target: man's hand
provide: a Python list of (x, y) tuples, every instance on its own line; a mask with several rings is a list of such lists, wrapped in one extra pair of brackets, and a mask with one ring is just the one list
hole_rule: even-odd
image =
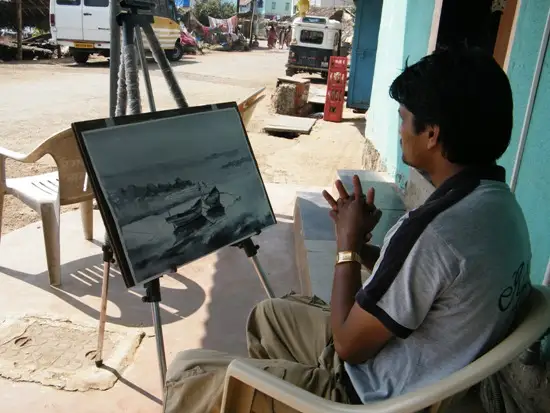
[[(331, 324), (335, 349), (341, 359), (352, 364), (361, 363), (377, 354), (387, 341), (391, 338), (391, 334), (378, 319), (362, 309), (355, 301), (355, 296), (361, 287), (361, 279), (360, 266), (353, 262), (336, 265), (331, 298)], [(358, 253), (365, 252), (365, 244), (370, 238), (370, 234), (380, 220), (381, 212), (375, 207), (374, 202), (375, 193), (373, 187), (368, 190), (366, 197), (363, 193), (360, 181), (358, 176), (353, 176), (353, 194), (349, 195), (340, 180), (336, 181), (336, 187), (340, 197), (337, 202), (328, 192), (324, 191), (323, 195), (331, 207), (330, 215), (336, 224), (337, 244), (338, 251), (350, 250)], [(378, 258), (381, 250), (377, 247), (369, 246), (369, 260), (368, 266), (372, 267)]]
[(370, 234), (380, 220), (381, 215), (381, 211), (376, 208), (374, 204), (375, 193), (373, 188), (369, 189), (366, 196), (364, 195), (359, 177), (356, 174), (353, 178), (354, 191), (351, 197), (347, 192), (343, 184), (340, 180), (336, 180), (336, 187), (339, 193), (340, 198), (336, 201), (327, 191), (323, 191), (323, 195), (331, 207), (330, 215), (336, 225), (337, 245), (339, 251), (348, 250), (359, 252), (363, 244), (370, 239)]

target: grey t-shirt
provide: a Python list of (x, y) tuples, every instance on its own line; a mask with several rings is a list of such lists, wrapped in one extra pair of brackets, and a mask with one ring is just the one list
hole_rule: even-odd
[(356, 391), (363, 403), (394, 397), (425, 386), (445, 377), (467, 365), (495, 345), (505, 337), (513, 323), (516, 311), (530, 291), (529, 270), (531, 253), (528, 229), (521, 209), (506, 183), (494, 180), (482, 180), (475, 190), (435, 216), (411, 243), (410, 252), (403, 252), (402, 265), (392, 272), (379, 267), (391, 265), (398, 258), (388, 256), (388, 249), (394, 255), (400, 255), (399, 244), (390, 246), (398, 231), (403, 241), (403, 233), (410, 232), (409, 211), (386, 235), (380, 257), (371, 276), (365, 283), (356, 298), (358, 304), (381, 321), (395, 335), (375, 357), (360, 365), (345, 364), (346, 370)]

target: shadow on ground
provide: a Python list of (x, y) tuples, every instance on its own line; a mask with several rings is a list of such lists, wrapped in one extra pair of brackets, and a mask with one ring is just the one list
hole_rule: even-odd
[[(62, 287), (51, 287), (49, 283), (48, 272), (37, 274), (30, 274), (17, 271), (0, 266), (0, 272), (8, 276), (16, 278), (44, 291), (52, 294), (64, 301), (83, 313), (97, 320), (99, 319), (99, 301), (101, 296), (102, 282), (102, 254), (92, 256), (67, 263), (62, 266)], [(118, 308), (118, 316), (108, 315), (107, 322), (131, 327), (148, 327), (153, 325), (150, 305), (142, 302), (142, 296), (146, 294), (144, 288), (138, 287), (127, 289), (120, 273), (116, 268), (111, 268), (108, 295), (108, 306), (111, 314), (116, 312), (113, 307)], [(204, 302), (206, 296), (204, 290), (195, 282), (178, 273), (171, 273), (163, 276), (161, 283), (162, 296), (161, 309), (163, 324), (169, 324), (189, 316), (199, 309)], [(91, 306), (85, 303), (91, 301)], [(165, 310), (170, 307), (170, 311)]]
[[(245, 331), (247, 318), (252, 307), (267, 297), (251, 262), (249, 262), (244, 252), (226, 248), (220, 252), (219, 260), (216, 264), (213, 287), (210, 293), (210, 298), (208, 306), (208, 318), (205, 322), (205, 334), (202, 341), (202, 347), (243, 356), (247, 356)], [(292, 290), (299, 291), (295, 261), (294, 242), (291, 222), (282, 222), (281, 216), (277, 215), (280, 223), (267, 229), (260, 236), (252, 238), (260, 247), (257, 256), (263, 268), (268, 274), (268, 280), (276, 296), (281, 296)]]
[[(366, 120), (364, 116), (365, 115), (358, 114), (354, 114), (354, 117), (351, 118), (345, 118), (340, 122), (343, 123), (352, 124), (359, 132), (363, 138), (366, 138), (365, 133)], [(361, 116), (359, 117), (355, 117), (356, 116)]]
[[(109, 60), (105, 59), (106, 60), (93, 60), (88, 62), (84, 64), (80, 64), (73, 62), (64, 63), (63, 66), (74, 68), (79, 68), (83, 69), (90, 68), (109, 68)], [(181, 61), (174, 62), (170, 62), (171, 67), (186, 66), (184, 65), (200, 63), (192, 56), (184, 56)], [(148, 67), (149, 71), (155, 71), (159, 70), (157, 63), (155, 62), (153, 58), (148, 58)]]

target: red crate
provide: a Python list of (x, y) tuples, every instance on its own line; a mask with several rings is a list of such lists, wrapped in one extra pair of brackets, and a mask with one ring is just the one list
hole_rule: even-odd
[(346, 71), (347, 73), (347, 62), (348, 60), (346, 56), (331, 56), (330, 58), (329, 71), (331, 70), (338, 71)]
[(324, 114), (323, 118), (325, 121), (336, 122), (341, 122), (343, 115), (343, 111), (345, 96), (345, 88), (336, 88), (327, 90), (327, 94), (324, 109)]
[(346, 87), (347, 79), (347, 72), (333, 71), (329, 71), (327, 81), (327, 89), (341, 88), (345, 88)]
[(337, 56), (332, 56), (330, 60), (329, 69), (327, 80), (327, 90), (324, 113), (324, 120), (334, 122), (339, 122), (342, 120), (345, 97), (345, 92), (347, 81), (347, 57)]

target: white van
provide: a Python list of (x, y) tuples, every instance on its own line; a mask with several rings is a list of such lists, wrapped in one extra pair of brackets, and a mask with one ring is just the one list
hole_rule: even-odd
[[(50, 23), (52, 39), (55, 44), (69, 46), (71, 55), (77, 63), (86, 63), (90, 55), (94, 53), (109, 57), (110, 29), (110, 0), (50, 0)], [(173, 61), (180, 60), (183, 55), (183, 48), (180, 42), (181, 29), (177, 19), (177, 11), (174, 0), (156, 0), (157, 4), (154, 11), (154, 22), (152, 26), (168, 58)], [(149, 46), (146, 38), (143, 33), (144, 47), (148, 50)]]

